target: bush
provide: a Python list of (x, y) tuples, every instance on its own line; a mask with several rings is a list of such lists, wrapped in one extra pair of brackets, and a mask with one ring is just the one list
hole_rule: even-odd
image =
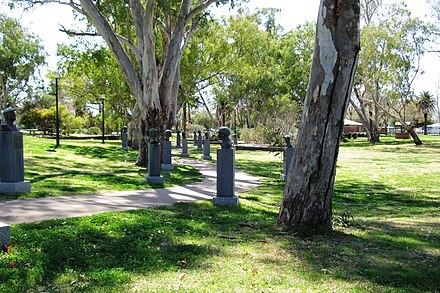
[(203, 135), (206, 129), (203, 125), (193, 124), (187, 124), (187, 136), (192, 136), (194, 131), (199, 131), (199, 130), (203, 132)]
[(211, 117), (206, 111), (201, 111), (201, 112), (194, 114), (192, 118), (192, 122), (196, 125), (204, 125), (202, 126), (201, 126), (200, 130), (205, 129), (209, 129), (214, 128), (215, 124), (215, 122)]
[(246, 143), (265, 144), (273, 144), (280, 145), (283, 141), (283, 135), (274, 130), (269, 128), (265, 126), (258, 126), (254, 128), (245, 128), (240, 130), (240, 140), (244, 140)]
[(88, 130), (88, 134), (93, 135), (97, 135), (102, 134), (102, 132), (100, 128), (98, 127), (90, 127)]

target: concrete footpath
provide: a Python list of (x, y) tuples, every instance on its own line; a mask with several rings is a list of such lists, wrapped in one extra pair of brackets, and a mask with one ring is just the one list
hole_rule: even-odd
[[(139, 190), (115, 192), (106, 192), (88, 195), (37, 198), (18, 200), (4, 200), (0, 201), (0, 222), (11, 224), (25, 223), (60, 218), (86, 216), (111, 211), (122, 211), (140, 209), (156, 206), (172, 204), (178, 202), (185, 202), (201, 200), (210, 200), (216, 195), (216, 165), (205, 161), (198, 161), (190, 159), (174, 158), (175, 164), (189, 165), (198, 169), (204, 176), (204, 181), (200, 183), (177, 187), (158, 189)], [(239, 170), (236, 170), (236, 192), (243, 192), (259, 186), (259, 179), (249, 175)]]

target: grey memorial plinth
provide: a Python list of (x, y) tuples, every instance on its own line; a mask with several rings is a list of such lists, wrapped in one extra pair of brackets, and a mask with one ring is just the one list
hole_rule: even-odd
[(194, 131), (194, 136), (193, 145), (196, 146), (197, 146), (198, 141), (197, 136), (197, 131)]
[(205, 133), (205, 139), (203, 141), (203, 154), (202, 159), (207, 160), (211, 160), (212, 158), (210, 154), (210, 146), (211, 144), (210, 135), (208, 131), (206, 132)]
[(30, 182), (24, 180), (24, 167), (23, 144), (23, 134), (19, 132), (13, 123), (16, 119), (15, 110), (9, 107), (2, 112), (5, 119), (1, 125), (0, 132), (0, 194), (15, 194), (30, 193)]
[(284, 138), (286, 142), (287, 146), (284, 148), (283, 157), (283, 172), (280, 177), (280, 178), (282, 181), (286, 181), (291, 162), (293, 157), (294, 151), (294, 149), (291, 143), (291, 137), (288, 135), (287, 134)]
[(163, 142), (163, 155), (162, 170), (174, 170), (174, 166), (172, 163), (172, 148), (171, 141), (169, 140), (171, 136), (171, 130), (166, 130), (165, 133), (165, 139)]
[(149, 134), (151, 141), (148, 146), (148, 174), (145, 180), (149, 183), (163, 183), (163, 178), (160, 174), (161, 168), (161, 146), (157, 140), (157, 130), (153, 128), (149, 130)]
[(4, 246), (6, 246), (10, 244), (10, 226), (4, 223), (1, 223), (0, 221), (0, 248)]
[(186, 135), (186, 133), (184, 132), (182, 132), (182, 151), (181, 155), (184, 156), (189, 156), (188, 149), (188, 141)]
[(181, 132), (182, 131), (178, 130), (176, 136), (177, 134), (176, 143), (176, 148), (182, 148), (181, 141)]
[(203, 150), (202, 137), (202, 131), (199, 130), (198, 132), (197, 143), (197, 150)]
[(223, 127), (219, 129), (219, 137), (222, 141), (221, 148), (217, 150), (217, 193), (213, 200), (213, 205), (223, 205), (238, 206), (239, 202), (239, 199), (235, 191), (235, 151), (232, 147), (232, 143), (229, 137), (230, 131), (228, 127)]
[(129, 150), (128, 143), (128, 130), (127, 126), (124, 126), (121, 131), (121, 141), (122, 143), (121, 150), (125, 150), (123, 151)]

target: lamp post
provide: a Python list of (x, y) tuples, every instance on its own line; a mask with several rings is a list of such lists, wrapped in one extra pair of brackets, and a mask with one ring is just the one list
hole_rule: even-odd
[(101, 102), (102, 116), (102, 144), (105, 144), (105, 116), (104, 111), (105, 113), (104, 104), (105, 100), (104, 96), (102, 96), (101, 100), (102, 104)]
[(57, 71), (54, 76), (55, 76), (55, 87), (56, 105), (56, 147), (57, 149), (60, 145), (60, 130), (59, 111), (59, 99), (58, 84), (58, 80), (60, 77), (59, 73)]

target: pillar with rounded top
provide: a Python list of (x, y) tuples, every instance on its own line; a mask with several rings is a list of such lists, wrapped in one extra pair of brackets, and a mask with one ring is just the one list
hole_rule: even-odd
[(220, 140), (222, 141), (221, 145), (221, 149), (217, 149), (217, 193), (213, 200), (213, 205), (219, 205), (238, 206), (239, 202), (239, 199), (235, 191), (235, 151), (232, 147), (232, 143), (229, 137), (231, 133), (229, 128), (225, 127), (221, 127), (218, 131), (218, 135)]
[(149, 183), (163, 183), (164, 179), (160, 174), (161, 170), (161, 146), (157, 139), (157, 129), (153, 128), (149, 130), (150, 142), (148, 146), (148, 174), (145, 180)]

